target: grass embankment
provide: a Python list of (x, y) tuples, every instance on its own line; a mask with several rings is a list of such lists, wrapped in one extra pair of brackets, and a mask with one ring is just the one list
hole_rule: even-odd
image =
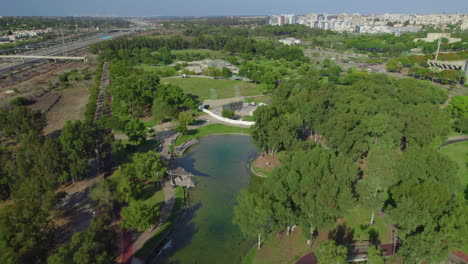
[(458, 171), (457, 176), (459, 177), (461, 185), (457, 190), (461, 195), (468, 190), (468, 141), (463, 141), (465, 142), (460, 142), (448, 145), (440, 149), (440, 152), (448, 157), (455, 162), (458, 166)]
[(164, 79), (160, 82), (178, 86), (183, 89), (184, 93), (196, 96), (196, 99), (201, 102), (208, 99), (223, 99), (242, 96), (249, 96), (260, 95), (262, 94), (256, 84), (237, 80), (230, 80), (214, 79), (195, 77), (191, 77), (189, 78), (172, 78)]
[(164, 224), (160, 226), (156, 233), (146, 242), (140, 250), (135, 253), (136, 256), (145, 259), (151, 255), (156, 247), (160, 246), (160, 245), (164, 240), (170, 232), (172, 230), (173, 226), (177, 220), (184, 203), (185, 197), (185, 190), (180, 186), (175, 189), (175, 198), (174, 196), (175, 201), (174, 206), (170, 215), (167, 220)]
[(190, 130), (188, 135), (183, 135), (177, 138), (175, 145), (177, 146), (190, 139), (194, 138), (198, 139), (205, 136), (217, 134), (240, 134), (249, 134), (250, 136), (250, 129), (246, 128), (230, 126), (222, 124), (212, 124), (204, 126), (203, 126), (193, 130)]

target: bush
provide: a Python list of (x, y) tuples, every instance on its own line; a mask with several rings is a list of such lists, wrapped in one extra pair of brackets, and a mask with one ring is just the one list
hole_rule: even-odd
[(223, 117), (232, 119), (234, 116), (235, 112), (231, 110), (227, 109), (223, 109), (222, 114)]
[(187, 135), (188, 133), (188, 129), (186, 125), (182, 124), (178, 124), (174, 129), (175, 131), (180, 133), (184, 135)]
[(29, 99), (20, 96), (15, 98), (10, 101), (10, 105), (19, 106), (24, 106), (28, 105), (32, 103)]

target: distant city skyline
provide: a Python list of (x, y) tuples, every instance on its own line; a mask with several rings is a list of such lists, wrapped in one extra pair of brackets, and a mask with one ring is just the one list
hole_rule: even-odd
[(13, 1), (4, 1), (0, 10), (0, 16), (69, 16), (74, 15), (107, 16), (111, 15), (118, 16), (143, 16), (147, 17), (164, 16), (227, 16), (244, 15), (248, 16), (259, 15), (285, 14), (330, 13), (336, 14), (343, 13), (378, 14), (386, 13), (405, 14), (427, 14), (444, 13), (451, 14), (468, 13), (468, 5), (465, 0), (447, 0), (443, 1), (429, 0), (408, 1), (404, 0), (383, 1), (361, 0), (350, 1), (346, 0), (325, 1), (293, 0), (283, 1), (253, 0), (222, 1), (216, 0), (134, 0), (42, 0), (17, 0)]

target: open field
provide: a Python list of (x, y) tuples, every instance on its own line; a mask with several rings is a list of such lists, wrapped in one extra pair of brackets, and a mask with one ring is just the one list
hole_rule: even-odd
[(457, 174), (460, 180), (461, 185), (459, 189), (457, 188), (460, 192), (464, 192), (468, 187), (468, 141), (463, 141), (465, 142), (460, 142), (448, 145), (440, 149), (440, 152), (447, 156), (452, 160), (457, 163), (458, 167), (458, 172)]
[(250, 134), (250, 129), (246, 128), (230, 126), (222, 124), (212, 124), (204, 126), (194, 129), (195, 130), (190, 130), (188, 135), (183, 135), (177, 138), (175, 145), (177, 146), (190, 139), (195, 138), (199, 139), (200, 138), (204, 136), (212, 135), (217, 134), (226, 134), (233, 133)]
[(47, 125), (44, 130), (44, 132), (46, 135), (55, 131), (61, 130), (67, 120), (75, 121), (84, 118), (85, 107), (88, 101), (89, 95), (89, 91), (88, 87), (84, 86), (78, 86), (80, 87), (68, 88), (63, 90), (61, 95), (62, 95), (58, 102), (47, 112)]
[(162, 80), (163, 83), (166, 83), (179, 86), (183, 89), (184, 93), (196, 96), (198, 101), (203, 101), (207, 99), (222, 99), (234, 97), (260, 95), (261, 93), (256, 84), (234, 80), (226, 80), (203, 78), (192, 77), (190, 78), (170, 78)]

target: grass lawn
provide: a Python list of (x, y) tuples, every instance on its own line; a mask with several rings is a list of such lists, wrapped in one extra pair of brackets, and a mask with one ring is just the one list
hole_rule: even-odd
[[(354, 234), (354, 240), (360, 239), (356, 236), (359, 231), (361, 226), (364, 226), (369, 224), (371, 216), (371, 211), (364, 208), (360, 206), (356, 206), (356, 207), (348, 211), (344, 216), (344, 223), (347, 228)], [(376, 211), (374, 220), (376, 225), (372, 227), (378, 234), (378, 239), (384, 244), (392, 242), (391, 225), (391, 221), (389, 217), (385, 215), (379, 215)], [(367, 237), (362, 239), (367, 241)]]
[(260, 103), (266, 103), (266, 104), (270, 103), (271, 99), (271, 96), (269, 95), (262, 95), (260, 96), (259, 96), (247, 98), (243, 101), (250, 103), (254, 102), (255, 103), (259, 104)]
[(246, 134), (250, 134), (250, 129), (246, 128), (230, 126), (222, 124), (211, 124), (209, 125), (203, 126), (198, 128), (194, 130), (189, 131), (190, 135), (183, 135), (177, 138), (175, 145), (177, 146), (190, 139), (195, 138), (199, 139), (199, 138), (210, 135), (219, 134), (239, 133)]
[(306, 244), (306, 240), (301, 233), (300, 227), (297, 227), (288, 237), (284, 232), (279, 234), (270, 234), (262, 246), (263, 247), (259, 250), (255, 247), (248, 253), (244, 259), (243, 263), (248, 264), (274, 264), (293, 263), (301, 257), (311, 251), (311, 246)]
[(185, 198), (185, 190), (180, 186), (176, 188), (175, 195), (175, 203), (172, 211), (166, 222), (162, 225), (160, 227), (153, 237), (148, 240), (139, 251), (136, 252), (135, 255), (141, 258), (145, 259), (150, 256), (154, 249), (164, 240), (171, 230), (173, 226), (177, 220)]
[(145, 203), (146, 204), (150, 206), (161, 206), (164, 202), (164, 192), (162, 188), (157, 185), (157, 183), (151, 182), (149, 182), (144, 186), (139, 198), (143, 199)]
[(459, 192), (463, 193), (468, 186), (468, 141), (463, 141), (465, 142), (460, 142), (448, 145), (440, 149), (441, 153), (447, 156), (452, 160), (457, 163), (459, 169), (457, 174), (460, 180), (461, 184), (460, 188), (456, 188)]
[(256, 84), (235, 80), (226, 80), (192, 77), (190, 78), (170, 78), (161, 80), (162, 83), (167, 83), (179, 86), (183, 89), (184, 93), (197, 96), (197, 100), (201, 102), (207, 99), (222, 99), (243, 96), (247, 96), (260, 95), (261, 93), (258, 89)]

